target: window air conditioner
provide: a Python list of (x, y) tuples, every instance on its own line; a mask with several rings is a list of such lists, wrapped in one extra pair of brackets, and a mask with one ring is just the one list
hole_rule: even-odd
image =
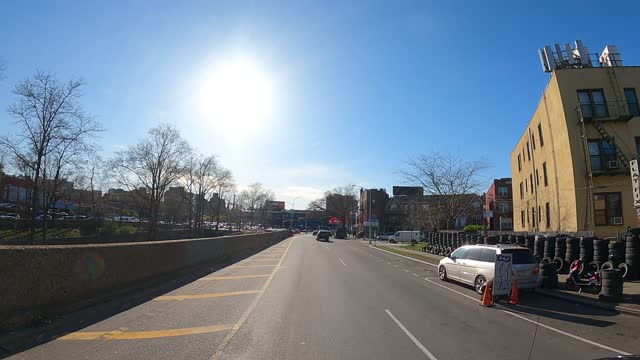
[(618, 167), (618, 161), (616, 160), (610, 160), (612, 161), (608, 161), (607, 168), (610, 169), (617, 169)]
[(612, 224), (617, 225), (622, 225), (623, 223), (623, 218), (621, 217), (614, 217), (610, 220), (612, 220)]

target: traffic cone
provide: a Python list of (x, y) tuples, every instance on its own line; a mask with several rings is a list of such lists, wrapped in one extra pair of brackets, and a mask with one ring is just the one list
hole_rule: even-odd
[(493, 306), (493, 299), (491, 290), (492, 284), (491, 280), (490, 281), (486, 283), (482, 298), (481, 305), (486, 307), (490, 307)]
[(515, 305), (517, 305), (519, 300), (518, 291), (518, 284), (516, 279), (513, 279), (512, 283), (512, 287), (511, 289), (509, 303)]

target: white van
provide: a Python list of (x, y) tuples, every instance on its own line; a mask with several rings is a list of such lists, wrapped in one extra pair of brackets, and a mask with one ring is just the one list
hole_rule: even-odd
[(409, 243), (413, 241), (420, 242), (422, 238), (422, 232), (420, 231), (399, 231), (394, 234), (395, 235), (390, 236), (388, 241), (391, 243), (405, 242)]

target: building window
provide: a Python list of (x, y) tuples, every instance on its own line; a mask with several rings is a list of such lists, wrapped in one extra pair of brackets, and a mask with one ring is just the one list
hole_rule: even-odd
[(618, 225), (622, 225), (622, 215), (621, 192), (611, 192), (609, 193), (597, 193), (593, 194), (594, 204), (595, 226)]
[(635, 137), (636, 148), (637, 156), (638, 157), (640, 158), (640, 137)]
[(534, 185), (533, 178), (532, 174), (530, 174), (530, 178), (531, 192), (534, 193)]
[[(608, 142), (603, 139), (596, 140), (588, 140), (588, 146), (591, 165), (591, 171), (603, 171), (612, 168), (617, 168), (617, 166), (613, 167), (613, 163), (609, 163), (617, 160), (615, 146)], [(609, 139), (612, 141), (614, 139)]]
[(508, 187), (498, 187), (498, 196), (503, 197), (507, 197), (508, 195)]
[(528, 141), (526, 144), (527, 156), (527, 160), (530, 161), (531, 161), (530, 145)]
[(536, 178), (536, 186), (539, 186), (539, 174), (538, 169), (535, 170)]
[(596, 89), (594, 90), (578, 90), (578, 96), (580, 107), (581, 114), (583, 118), (604, 118), (609, 116), (608, 111), (604, 95), (602, 89)]
[(541, 221), (541, 208), (542, 207), (538, 206), (538, 215), (537, 213), (538, 217), (538, 223), (542, 222)]
[(524, 197), (523, 187), (523, 183), (521, 181), (519, 185), (520, 194), (520, 198), (523, 199)]
[(540, 147), (542, 147), (544, 146), (544, 142), (543, 137), (541, 124), (538, 124), (538, 129), (539, 139)]
[(517, 159), (518, 165), (518, 171), (521, 171), (522, 170), (521, 155), (519, 154)]
[(522, 151), (522, 156), (524, 162), (526, 160), (525, 156), (525, 152), (524, 145)]
[(523, 228), (525, 225), (525, 211), (523, 210), (521, 210), (521, 222)]
[(546, 224), (547, 229), (551, 227), (550, 214), (550, 203), (548, 202), (546, 202), (545, 206)]
[(526, 216), (527, 224), (531, 223), (530, 222), (529, 214), (529, 210), (527, 207), (526, 212)]
[(525, 187), (525, 193), (528, 193), (528, 186), (527, 179), (526, 177), (524, 181)]
[(624, 91), (626, 100), (630, 115), (635, 117), (636, 116), (640, 116), (640, 107), (638, 104), (636, 93), (634, 88), (625, 88)]
[(532, 133), (531, 132), (532, 144), (533, 150), (537, 149), (536, 148), (535, 139), (535, 135)]
[(547, 171), (546, 162), (545, 162), (542, 164), (543, 168), (543, 174), (544, 186), (547, 187), (548, 185), (548, 180)]

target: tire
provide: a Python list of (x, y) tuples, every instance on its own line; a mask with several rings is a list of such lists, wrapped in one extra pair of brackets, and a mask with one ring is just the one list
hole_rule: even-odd
[(626, 280), (630, 280), (632, 272), (629, 270), (631, 270), (627, 263), (622, 263), (618, 265), (617, 269), (618, 269), (622, 271), (622, 279)]
[(601, 278), (604, 282), (605, 279), (618, 279), (620, 276), (621, 270), (615, 269), (608, 271), (602, 271), (601, 274)]
[(564, 260), (560, 257), (556, 257), (553, 259), (553, 263), (555, 263), (556, 267), (556, 272), (560, 272), (564, 270), (565, 264)]
[(613, 263), (609, 261), (606, 262), (601, 265), (600, 269), (603, 270), (613, 270), (615, 268)]
[(549, 257), (544, 257), (541, 262), (542, 263), (551, 263), (552, 261), (553, 260)]
[(452, 250), (450, 247), (446, 249), (444, 253), (445, 256), (449, 256), (451, 254)]
[(445, 266), (443, 265), (442, 264), (439, 268), (439, 272), (438, 270), (440, 280), (443, 281), (448, 281), (448, 279)]
[(483, 287), (486, 282), (486, 278), (484, 276), (480, 275), (474, 280), (474, 285), (475, 289), (478, 294), (483, 295)]
[(599, 271), (600, 269), (600, 264), (598, 262), (594, 261), (593, 261), (589, 263), (587, 267), (588, 271)]

